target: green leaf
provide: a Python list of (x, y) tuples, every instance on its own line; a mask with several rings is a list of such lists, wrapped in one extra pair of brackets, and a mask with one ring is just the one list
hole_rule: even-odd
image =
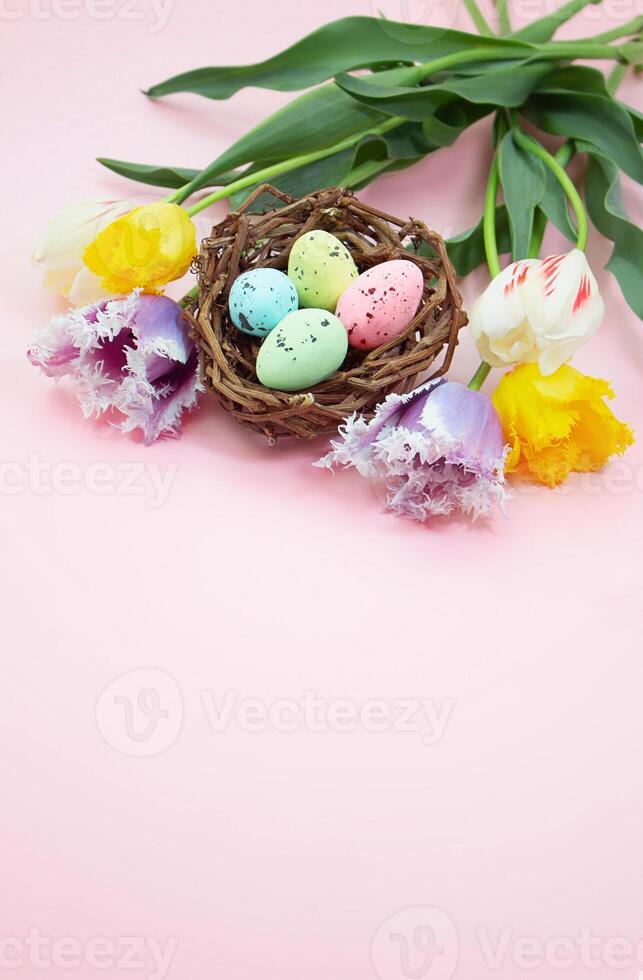
[(578, 149), (589, 154), (585, 185), (585, 193), (589, 215), (597, 230), (614, 243), (614, 248), (606, 267), (617, 279), (625, 299), (639, 318), (643, 318), (643, 282), (640, 275), (643, 264), (643, 230), (629, 219), (622, 200), (619, 172), (615, 165), (590, 144), (584, 144)]
[[(105, 158), (97, 158), (97, 162), (114, 172), (126, 178), (146, 184), (155, 186), (178, 189), (193, 179), (200, 172), (194, 169), (140, 164)], [(219, 185), (227, 184), (239, 176), (234, 172), (229, 172), (220, 175), (216, 182)]]
[(593, 143), (621, 169), (638, 182), (643, 182), (643, 157), (630, 115), (616, 100), (595, 94), (578, 93), (547, 94), (533, 93), (522, 110), (525, 117), (546, 132), (569, 138), (587, 140)]
[(572, 65), (561, 68), (557, 67), (549, 72), (536, 86), (536, 92), (557, 93), (567, 93), (573, 91), (584, 93), (590, 93), (610, 97), (607, 89), (605, 76), (598, 70), (590, 67), (578, 65)]
[(336, 82), (343, 90), (362, 103), (392, 115), (399, 115), (412, 120), (421, 121), (431, 117), (440, 106), (456, 97), (475, 104), (508, 107), (517, 107), (522, 105), (539, 81), (550, 72), (551, 67), (545, 63), (528, 64), (523, 60), (512, 65), (471, 77), (451, 76), (437, 84), (411, 87), (382, 83), (382, 76), (355, 76), (347, 74), (337, 75)]
[(545, 174), (545, 188), (538, 207), (543, 211), (547, 219), (552, 222), (563, 235), (575, 245), (577, 240), (577, 230), (570, 215), (568, 199), (561, 185), (548, 168), (544, 168)]
[(545, 169), (541, 161), (521, 148), (514, 141), (510, 131), (502, 139), (499, 150), (499, 163), (500, 179), (510, 222), (513, 260), (527, 257), (533, 226), (535, 208), (541, 200), (545, 189)]
[[(420, 125), (409, 123), (385, 135), (368, 136), (354, 146), (342, 152), (307, 165), (274, 180), (273, 185), (296, 198), (323, 188), (334, 186), (363, 187), (378, 174), (390, 169), (398, 169), (412, 164), (434, 148), (425, 138)], [(233, 195), (232, 206), (236, 208), (255, 190), (257, 184)], [(257, 210), (274, 205), (274, 199), (267, 193), (257, 200)]]
[[(483, 221), (482, 218), (476, 226), (450, 239), (446, 243), (449, 256), (454, 265), (459, 276), (464, 277), (486, 261), (483, 232)], [(511, 241), (508, 216), (505, 204), (496, 207), (495, 220), (498, 251), (501, 255), (511, 251)]]
[(242, 88), (250, 86), (286, 91), (298, 90), (314, 86), (344, 71), (394, 62), (426, 61), (464, 50), (485, 50), (490, 47), (501, 47), (509, 52), (520, 51), (529, 47), (519, 40), (486, 37), (437, 27), (404, 24), (378, 18), (355, 16), (334, 21), (308, 35), (292, 46), (266, 61), (247, 66), (209, 67), (183, 73), (151, 87), (146, 94), (155, 97), (181, 92), (190, 92), (214, 99), (226, 99)]
[(423, 122), (422, 127), (426, 138), (437, 147), (452, 145), (466, 128), (493, 111), (493, 106), (481, 106), (468, 103), (463, 100), (459, 100), (447, 104), (438, 108), (433, 116)]

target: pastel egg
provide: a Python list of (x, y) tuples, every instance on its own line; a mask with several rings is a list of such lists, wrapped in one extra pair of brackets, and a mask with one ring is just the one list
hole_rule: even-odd
[(405, 260), (391, 260), (373, 267), (364, 273), (344, 291), (337, 305), (336, 313), (346, 328), (351, 346), (363, 350), (372, 350), (384, 344), (401, 333), (413, 319), (419, 307), (423, 292), (424, 282), (422, 271), (415, 263)]
[(323, 230), (315, 230), (305, 234), (295, 241), (290, 254), (288, 268), (288, 275), (295, 284), (299, 298), (300, 305), (305, 308), (323, 309), (334, 312), (339, 297), (358, 276), (358, 270), (350, 253), (343, 243), (333, 235)]
[(231, 318), (236, 327), (247, 334), (263, 337), (269, 334), (284, 317), (298, 308), (298, 298), (296, 289), (290, 279), (281, 271), (270, 268), (256, 268), (241, 274), (233, 283), (229, 297), (229, 309)]
[(256, 364), (256, 370), (259, 381), (266, 387), (286, 391), (298, 391), (309, 388), (329, 377), (342, 365), (348, 349), (348, 340), (345, 328), (337, 317), (324, 309), (308, 309), (291, 312), (267, 337), (260, 348)]

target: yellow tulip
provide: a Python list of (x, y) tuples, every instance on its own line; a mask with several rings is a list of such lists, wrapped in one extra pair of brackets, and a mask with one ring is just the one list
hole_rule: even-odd
[(510, 451), (505, 464), (505, 471), (531, 475), (537, 481), (552, 487), (558, 485), (572, 472), (591, 472), (602, 468), (613, 454), (621, 455), (634, 440), (632, 429), (617, 419), (605, 403), (604, 398), (613, 398), (612, 386), (604, 380), (587, 376), (566, 364), (550, 375), (542, 376), (537, 365), (532, 363), (519, 366), (503, 377), (493, 395), (493, 403), (501, 420)]
[(165, 202), (155, 202), (135, 209), (114, 221), (101, 231), (84, 252), (84, 261), (88, 268), (100, 277), (103, 288), (112, 292), (127, 293), (138, 286), (147, 292), (158, 292), (159, 287), (184, 275), (197, 251), (194, 224), (184, 209), (177, 205)]

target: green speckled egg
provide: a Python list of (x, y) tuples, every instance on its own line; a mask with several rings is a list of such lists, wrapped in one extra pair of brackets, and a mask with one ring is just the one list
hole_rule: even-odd
[(350, 253), (342, 242), (332, 234), (322, 230), (314, 230), (303, 235), (294, 243), (289, 258), (288, 275), (295, 285), (298, 293), (300, 305), (305, 308), (320, 308), (334, 312), (338, 300), (341, 294), (358, 276), (358, 270)]
[(261, 346), (256, 363), (256, 370), (259, 381), (266, 387), (286, 391), (299, 391), (308, 389), (332, 375), (341, 365), (347, 353), (348, 341), (346, 329), (337, 317), (324, 309), (305, 309), (290, 313), (273, 329)]

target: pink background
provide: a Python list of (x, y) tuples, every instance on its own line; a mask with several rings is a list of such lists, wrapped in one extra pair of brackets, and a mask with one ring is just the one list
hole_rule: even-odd
[[(267, 448), (208, 403), (190, 419), (183, 439), (145, 448), (107, 426), (83, 421), (71, 391), (39, 377), (23, 357), (31, 332), (64, 304), (44, 291), (28, 257), (44, 222), (63, 204), (81, 197), (126, 196), (137, 189), (93, 163), (95, 155), (188, 166), (201, 166), (288, 96), (251, 90), (221, 104), (185, 95), (150, 103), (138, 89), (198, 65), (251, 61), (269, 55), (332, 17), (377, 12), (470, 28), (463, 8), (388, 0), (328, 0), (324, 3), (175, 0), (161, 31), (149, 0), (124, 8), (62, 5), (59, 0), (8, 0), (3, 10), (2, 118), (4, 130), (2, 436), (3, 668), (0, 942), (0, 976), (65, 978), (71, 971), (50, 944), (68, 938), (84, 958), (77, 977), (156, 977), (150, 956), (135, 970), (121, 963), (127, 936), (177, 945), (166, 976), (174, 980), (277, 978), (287, 980), (519, 977), (637, 977), (643, 965), (614, 941), (643, 939), (640, 581), (643, 474), (641, 442), (603, 476), (572, 481), (564, 491), (517, 492), (503, 517), (470, 527), (453, 520), (425, 528), (385, 516), (367, 485), (350, 472), (333, 477), (310, 467), (324, 444)], [(396, 213), (418, 215), (447, 236), (478, 220), (489, 153), (487, 119), (452, 148), (366, 189), (364, 199)], [(427, 745), (422, 731), (323, 729), (246, 731), (236, 714), (220, 732), (209, 723), (202, 695), (222, 702), (226, 691), (269, 705), (313, 691), (327, 709), (346, 699), (359, 709), (374, 697), (399, 714), (399, 699), (426, 699), (449, 714), (441, 739)], [(642, 331), (603, 267), (611, 247), (593, 234), (589, 252), (609, 309), (603, 328), (575, 359), (577, 367), (615, 382), (615, 411), (641, 431)], [(590, 6), (561, 36), (586, 36), (632, 18), (634, 4), (607, 2), (603, 11)], [(519, 936), (544, 944), (590, 934), (594, 968), (577, 948), (528, 956), (525, 970)], [(467, 381), (476, 362), (470, 339), (463, 335), (451, 377)], [(85, 961), (91, 937), (118, 944), (101, 969)], [(165, 715), (145, 740), (147, 692), (157, 692)], [(89, 477), (96, 462), (114, 479), (100, 495)], [(30, 929), (45, 938), (40, 967), (25, 943)], [(155, 507), (152, 474), (171, 477), (167, 496)], [(482, 270), (462, 285), (469, 302), (486, 281)], [(46, 467), (40, 485), (26, 471), (29, 457)], [(134, 494), (127, 491), (121, 464), (135, 464)], [(485, 955), (485, 943), (503, 943), (496, 966)], [(630, 80), (621, 92), (632, 103), (641, 95)], [(546, 11), (544, 3), (523, 4), (529, 18)], [(431, 929), (442, 952), (424, 955)], [(627, 201), (640, 216), (640, 202), (628, 186)], [(124, 728), (129, 703), (135, 728)]]

